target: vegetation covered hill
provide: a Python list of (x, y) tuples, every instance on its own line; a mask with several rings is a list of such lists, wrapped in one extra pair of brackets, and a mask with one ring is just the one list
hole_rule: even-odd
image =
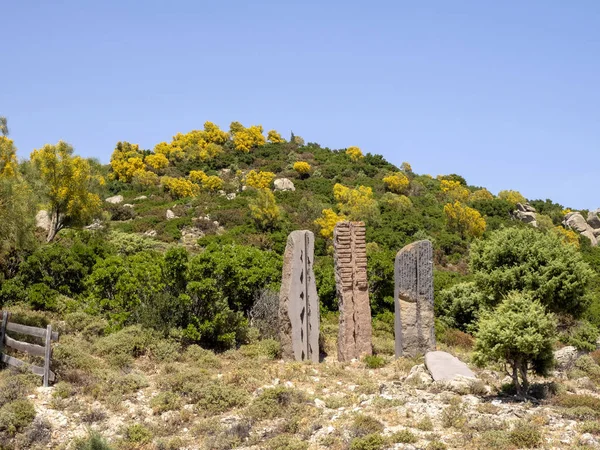
[[(552, 349), (568, 343), (587, 351), (595, 350), (600, 322), (600, 250), (561, 224), (568, 209), (549, 200), (525, 199), (518, 191), (506, 190), (494, 195), (485, 188), (469, 185), (461, 175), (418, 175), (406, 161), (399, 167), (356, 147), (332, 150), (293, 135), (286, 141), (274, 129), (265, 134), (261, 126), (246, 127), (234, 121), (227, 132), (211, 123), (147, 150), (128, 142), (117, 143), (108, 165), (76, 156), (72, 147), (64, 141), (32, 151), (29, 160), (19, 161), (4, 122), (0, 139), (0, 306), (20, 312), (22, 320), (38, 324), (52, 322), (68, 334), (57, 350), (57, 371), (67, 398), (75, 394), (85, 400), (119, 403), (117, 398), (159, 391), (155, 405), (160, 414), (192, 404), (220, 415), (252, 407), (256, 391), (275, 369), (245, 366), (244, 351), (276, 357), (277, 296), (281, 275), (282, 256), (289, 231), (311, 229), (316, 235), (315, 269), (323, 319), (323, 356), (334, 365), (323, 371), (345, 370), (326, 357), (335, 347), (336, 300), (331, 237), (336, 221), (347, 219), (367, 222), (368, 277), (375, 332), (375, 360), (362, 362), (376, 367), (390, 360), (393, 353), (393, 266), (395, 253), (410, 242), (429, 238), (434, 244), (436, 331), (441, 345), (468, 347), (464, 357), (487, 367), (505, 363), (514, 369), (512, 383), (521, 396), (530, 395), (528, 373), (545, 374), (552, 368)], [(2, 410), (17, 399), (0, 399), (0, 431), (10, 449), (28, 425), (2, 428)], [(512, 218), (517, 204), (527, 202), (537, 210), (537, 228)], [(303, 403), (295, 392), (283, 390), (264, 402)], [(587, 374), (596, 384), (597, 364), (591, 361), (578, 375)], [(125, 448), (150, 448), (151, 437), (138, 446), (131, 440), (118, 441)], [(343, 449), (358, 436), (343, 436), (332, 438)], [(304, 425), (295, 423), (284, 433), (300, 435)], [(189, 378), (202, 376), (207, 385), (191, 386)], [(253, 369), (265, 379), (252, 383)], [(242, 389), (226, 394), (238, 381)], [(509, 323), (512, 336), (501, 335)], [(195, 358), (209, 365), (195, 367)], [(253, 416), (252, 423), (266, 419)]]

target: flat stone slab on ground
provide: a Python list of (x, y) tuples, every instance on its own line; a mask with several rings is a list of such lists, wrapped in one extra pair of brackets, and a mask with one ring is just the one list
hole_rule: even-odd
[(476, 378), (476, 375), (471, 371), (467, 365), (449, 353), (441, 351), (433, 351), (425, 354), (425, 365), (435, 381), (448, 381), (459, 375), (466, 377)]

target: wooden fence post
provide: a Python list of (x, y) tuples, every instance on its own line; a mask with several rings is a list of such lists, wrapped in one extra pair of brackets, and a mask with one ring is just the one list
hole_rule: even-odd
[(43, 387), (49, 387), (50, 364), (51, 354), (51, 345), (52, 329), (51, 324), (47, 326), (45, 341), (45, 359), (44, 364)]
[(0, 327), (0, 356), (2, 353), (4, 348), (4, 344), (5, 336), (8, 320), (9, 313), (7, 311), (3, 311), (2, 314), (2, 321)]

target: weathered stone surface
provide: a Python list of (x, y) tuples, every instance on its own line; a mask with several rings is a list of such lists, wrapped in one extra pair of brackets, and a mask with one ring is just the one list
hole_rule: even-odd
[(520, 221), (526, 223), (530, 224), (535, 227), (537, 227), (537, 218), (536, 213), (532, 212), (526, 212), (518, 210), (513, 212), (514, 217)]
[(449, 381), (460, 375), (460, 376), (472, 378), (476, 378), (476, 376), (468, 367), (468, 366), (457, 358), (450, 354), (442, 351), (433, 351), (425, 354), (425, 365), (435, 381)]
[(99, 219), (95, 219), (90, 225), (84, 227), (84, 229), (89, 230), (95, 231), (99, 230), (104, 229), (104, 225), (102, 223)]
[(556, 351), (555, 350), (554, 355), (556, 369), (561, 370), (565, 370), (569, 369), (573, 366), (575, 362), (583, 353), (573, 346), (566, 346)]
[(286, 178), (281, 178), (274, 180), (274, 190), (277, 191), (295, 191), (295, 187), (292, 181)]
[(197, 248), (198, 246), (197, 240), (205, 236), (204, 232), (198, 228), (193, 226), (186, 226), (181, 229), (181, 236), (180, 243), (184, 246), (190, 248)]
[(570, 228), (584, 236), (590, 240), (592, 246), (596, 246), (598, 242), (596, 235), (594, 234), (594, 230), (579, 212), (571, 212), (564, 217), (563, 224), (565, 227)]
[(536, 209), (527, 203), (523, 204), (519, 203), (518, 202), (516, 206), (518, 211), (525, 212), (531, 212), (535, 213), (536, 211)]
[(169, 209), (166, 212), (166, 219), (169, 220), (173, 219), (177, 217), (173, 211)]
[(334, 230), (334, 254), (336, 287), (340, 310), (338, 342), (338, 360), (346, 361), (372, 354), (372, 336), (371, 313), (368, 291), (365, 227), (363, 222), (351, 222), (346, 221), (337, 223)]
[(140, 196), (139, 196), (135, 198), (134, 197), (134, 201), (137, 201), (146, 200), (148, 197), (144, 195)]
[(596, 230), (600, 229), (600, 223), (599, 210), (593, 210), (588, 213), (587, 222), (594, 230)]
[(47, 210), (40, 210), (36, 215), (36, 227), (40, 228), (46, 231), (49, 231), (51, 224), (51, 220), (49, 214)]
[(288, 238), (285, 251), (279, 305), (279, 333), (283, 357), (299, 361), (308, 360), (319, 363), (319, 332), (320, 328), (319, 309), (319, 303), (313, 267), (314, 255), (314, 235), (311, 231), (299, 230), (291, 233)]
[(423, 240), (408, 245), (398, 252), (395, 262), (395, 347), (396, 356), (414, 356), (435, 350), (436, 346), (434, 326), (433, 283), (433, 253), (431, 241)]
[(122, 203), (124, 199), (122, 195), (117, 195), (105, 199), (105, 201), (109, 203), (116, 204)]
[(433, 383), (433, 379), (430, 374), (425, 367), (423, 363), (412, 367), (408, 375), (405, 380), (406, 383), (414, 384), (420, 386), (425, 386), (429, 385)]

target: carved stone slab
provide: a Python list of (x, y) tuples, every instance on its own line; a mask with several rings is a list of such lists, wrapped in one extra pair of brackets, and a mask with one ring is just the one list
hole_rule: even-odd
[(337, 224), (334, 229), (334, 254), (336, 287), (340, 310), (338, 344), (338, 360), (345, 361), (372, 354), (372, 328), (367, 276), (367, 265), (365, 231), (365, 226), (363, 222), (350, 222), (344, 221)]
[(284, 358), (300, 361), (308, 360), (319, 363), (319, 302), (313, 269), (314, 251), (314, 234), (310, 231), (299, 230), (291, 233), (288, 238), (284, 258), (279, 307), (279, 334)]
[(455, 357), (445, 352), (439, 351), (425, 353), (425, 365), (435, 381), (448, 381), (458, 376), (462, 376), (470, 378), (476, 378), (476, 375), (470, 370), (466, 364)]
[(431, 241), (423, 240), (408, 245), (398, 252), (395, 262), (395, 351), (396, 357), (407, 356), (414, 356), (432, 351), (436, 348), (434, 321), (433, 260), (433, 253)]

